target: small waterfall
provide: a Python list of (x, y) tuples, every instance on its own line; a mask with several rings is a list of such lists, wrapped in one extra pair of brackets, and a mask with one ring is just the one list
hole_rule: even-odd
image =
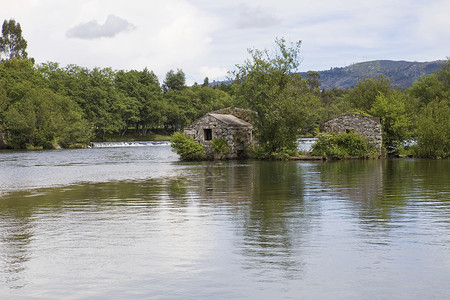
[(302, 138), (298, 140), (298, 150), (300, 151), (309, 152), (312, 150), (312, 146), (317, 140), (317, 138)]
[(133, 141), (129, 142), (92, 142), (91, 145), (94, 148), (101, 148), (122, 147), (140, 147), (159, 146), (166, 146), (170, 145), (170, 142), (166, 141), (157, 142), (153, 141)]

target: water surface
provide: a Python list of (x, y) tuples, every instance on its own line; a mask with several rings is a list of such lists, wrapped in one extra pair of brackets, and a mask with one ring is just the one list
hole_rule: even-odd
[(167, 145), (150, 147), (99, 148), (74, 150), (0, 153), (0, 299), (345, 299), (447, 299), (450, 292), (450, 186), (450, 162), (445, 160), (379, 160), (332, 162), (275, 162), (241, 161), (198, 163), (181, 163)]

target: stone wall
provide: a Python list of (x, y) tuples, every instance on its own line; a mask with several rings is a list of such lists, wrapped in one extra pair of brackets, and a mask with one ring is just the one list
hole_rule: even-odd
[(322, 122), (320, 128), (321, 131), (328, 132), (335, 132), (339, 133), (353, 131), (367, 138), (368, 141), (375, 146), (379, 153), (381, 154), (382, 144), (382, 135), (381, 122), (380, 118), (367, 116), (353, 113), (342, 115)]
[(237, 158), (243, 155), (247, 147), (251, 144), (252, 138), (252, 127), (235, 127), (224, 123), (210, 115), (206, 115), (196, 121), (184, 130), (185, 135), (192, 137), (196, 141), (204, 145), (208, 155), (212, 156), (213, 152), (211, 140), (205, 140), (205, 129), (211, 129), (212, 139), (219, 138), (225, 138), (227, 145), (231, 147), (231, 151), (227, 154), (227, 158)]

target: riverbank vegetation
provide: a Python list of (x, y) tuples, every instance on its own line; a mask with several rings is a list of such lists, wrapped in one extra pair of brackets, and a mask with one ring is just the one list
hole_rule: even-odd
[(319, 133), (316, 143), (312, 147), (311, 155), (316, 156), (320, 156), (332, 159), (357, 158), (375, 158), (379, 156), (378, 152), (373, 145), (372, 145), (360, 135), (352, 131), (349, 132), (337, 134), (333, 132), (329, 133)]
[[(90, 69), (75, 65), (61, 66), (55, 62), (35, 64), (26, 51), (27, 44), (22, 37), (20, 25), (11, 20), (4, 23), (0, 45), (0, 148), (43, 148), (74, 147), (78, 145), (87, 145), (90, 141), (133, 136), (137, 139), (151, 140), (151, 134), (180, 132), (187, 125), (208, 112), (227, 107), (241, 107), (255, 111), (257, 116), (253, 121), (258, 148), (253, 152), (263, 158), (287, 157), (296, 151), (298, 137), (306, 135), (316, 136), (321, 121), (343, 113), (354, 112), (380, 117), (382, 121), (383, 147), (390, 156), (405, 153), (405, 147), (410, 147), (409, 152), (418, 157), (437, 158), (450, 158), (450, 59), (436, 73), (422, 78), (406, 89), (396, 89), (387, 77), (363, 78), (351, 89), (321, 89), (319, 73), (311, 72), (305, 77), (298, 75), (300, 42), (289, 44), (283, 39), (276, 40), (276, 52), (254, 49), (249, 50), (250, 58), (229, 74), (234, 80), (233, 84), (210, 85), (207, 77), (203, 83), (187, 87), (185, 73), (180, 69), (168, 71), (162, 84), (151, 70), (113, 70), (109, 68), (98, 68)], [(21, 43), (13, 44), (14, 39)]]

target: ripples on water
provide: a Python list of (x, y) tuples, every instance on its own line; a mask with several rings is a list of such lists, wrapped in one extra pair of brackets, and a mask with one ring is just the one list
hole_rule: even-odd
[(335, 299), (446, 299), (450, 292), (447, 282), (450, 275), (450, 161), (402, 160), (381, 160), (334, 162), (330, 163), (237, 161), (201, 163), (180, 163), (168, 146), (160, 147), (112, 148), (54, 151), (0, 153), (2, 195), (0, 199), (0, 298), (25, 299)]

